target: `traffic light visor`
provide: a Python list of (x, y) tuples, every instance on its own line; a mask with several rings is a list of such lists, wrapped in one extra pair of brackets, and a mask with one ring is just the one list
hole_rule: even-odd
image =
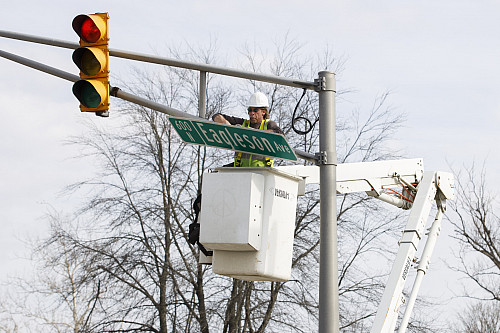
[(105, 100), (108, 95), (108, 88), (102, 82), (95, 80), (81, 80), (76, 82), (73, 86), (73, 93), (84, 107), (91, 108), (98, 108)]
[(84, 42), (89, 43), (98, 43), (102, 39), (104, 39), (103, 42), (107, 42), (107, 38), (106, 23), (99, 15), (93, 14), (91, 15), (79, 15), (75, 17), (72, 23), (73, 29)]

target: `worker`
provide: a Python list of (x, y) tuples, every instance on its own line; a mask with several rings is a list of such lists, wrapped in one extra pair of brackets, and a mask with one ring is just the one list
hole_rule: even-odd
[[(282, 135), (282, 131), (274, 121), (270, 120), (269, 103), (267, 98), (262, 92), (256, 92), (251, 95), (247, 104), (247, 108), (249, 119), (247, 120), (240, 118), (219, 113), (214, 115), (212, 118), (215, 122), (230, 125), (239, 125), (256, 129), (271, 131)], [(244, 167), (273, 167), (273, 161), (269, 157), (261, 155), (235, 152), (234, 162), (225, 166)], [(195, 213), (195, 217), (194, 222), (189, 225), (188, 242), (194, 245), (197, 243), (201, 251), (207, 256), (211, 256), (213, 252), (205, 249), (199, 242), (199, 232), (200, 226), (198, 222), (198, 218), (201, 208), (201, 195), (199, 192), (197, 197), (193, 204), (193, 209)]]
[[(215, 122), (231, 125), (239, 125), (256, 129), (271, 131), (272, 132), (282, 134), (282, 131), (274, 121), (270, 120), (269, 103), (267, 98), (262, 92), (256, 92), (250, 96), (247, 105), (247, 109), (249, 117), (248, 120), (219, 113), (214, 115), (212, 118)], [(268, 157), (261, 155), (236, 152), (235, 154), (233, 166), (238, 167), (273, 167), (273, 161)]]

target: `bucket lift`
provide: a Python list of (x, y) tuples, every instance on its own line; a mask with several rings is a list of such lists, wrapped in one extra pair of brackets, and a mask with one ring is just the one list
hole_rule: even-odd
[(200, 218), (200, 244), (213, 251), (212, 259), (200, 254), (200, 262), (204, 263), (211, 259), (213, 273), (224, 275), (243, 280), (256, 281), (286, 281), (290, 279), (293, 250), (293, 244), (298, 188), (302, 178), (273, 168), (264, 168), (218, 168), (215, 173), (204, 174)]
[[(213, 269), (215, 273), (246, 280), (285, 281), (290, 278), (296, 205), (297, 196), (305, 194), (305, 184), (319, 183), (319, 167), (294, 165), (271, 168), (219, 168), (212, 174), (205, 174), (201, 215), (200, 243), (213, 250)], [(452, 174), (444, 172), (424, 172), (422, 159), (399, 160), (340, 164), (337, 167), (337, 194), (361, 192), (405, 210), (411, 209), (408, 221), (399, 242), (399, 248), (372, 327), (371, 333), (383, 333), (394, 332), (400, 307), (405, 301), (402, 293), (420, 241), (424, 236), (429, 215), (434, 200), (437, 206), (437, 212), (429, 231), (403, 318), (399, 326), (399, 333), (405, 332), (423, 278), (428, 268), (433, 250), (438, 236), (443, 215), (446, 209), (446, 200), (454, 200), (454, 180)], [(201, 256), (200, 262), (206, 261), (207, 257)]]
[[(339, 164), (337, 168), (337, 194), (343, 194), (357, 192), (365, 192), (369, 195), (403, 209), (411, 209), (408, 221), (399, 242), (399, 248), (371, 330), (372, 333), (385, 333), (394, 332), (396, 325), (400, 306), (405, 302), (402, 292), (407, 279), (409, 270), (414, 260), (420, 241), (424, 235), (428, 218), (433, 202), (436, 201), (437, 211), (436, 216), (429, 229), (427, 239), (421, 257), (414, 282), (398, 332), (405, 333), (422, 280), (429, 266), (431, 256), (440, 231), (441, 221), (446, 208), (446, 200), (454, 200), (454, 179), (452, 174), (444, 172), (424, 172), (422, 159), (389, 161)], [(319, 172), (312, 167), (285, 166), (278, 168), (304, 177), (305, 183), (319, 183)], [(396, 186), (403, 188), (400, 193), (392, 188)]]

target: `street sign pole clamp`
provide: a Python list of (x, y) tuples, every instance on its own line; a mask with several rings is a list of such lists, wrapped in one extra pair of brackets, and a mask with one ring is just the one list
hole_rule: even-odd
[(323, 151), (321, 152), (315, 153), (316, 163), (316, 165), (333, 165), (337, 166), (337, 164), (332, 162), (329, 163), (328, 158), (328, 153), (327, 151)]
[(118, 91), (121, 89), (117, 87), (109, 87), (111, 88), (110, 91), (110, 95), (114, 97), (117, 97), (118, 93)]
[(319, 78), (315, 79), (314, 78), (315, 90), (316, 92), (325, 91), (332, 91), (335, 93), (336, 93), (335, 86), (335, 84), (329, 84), (328, 85), (326, 76), (320, 76)]

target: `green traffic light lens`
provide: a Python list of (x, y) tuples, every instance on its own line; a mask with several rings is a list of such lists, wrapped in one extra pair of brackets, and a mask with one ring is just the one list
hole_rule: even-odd
[(82, 99), (81, 100), (82, 104), (86, 107), (91, 108), (95, 108), (99, 106), (101, 102), (101, 97), (94, 88), (91, 84), (87, 84), (82, 87), (81, 94)]
[(73, 87), (73, 92), (82, 105), (88, 108), (97, 108), (101, 103), (101, 97), (98, 92), (93, 85), (89, 82), (84, 80), (80, 80), (75, 83)]

